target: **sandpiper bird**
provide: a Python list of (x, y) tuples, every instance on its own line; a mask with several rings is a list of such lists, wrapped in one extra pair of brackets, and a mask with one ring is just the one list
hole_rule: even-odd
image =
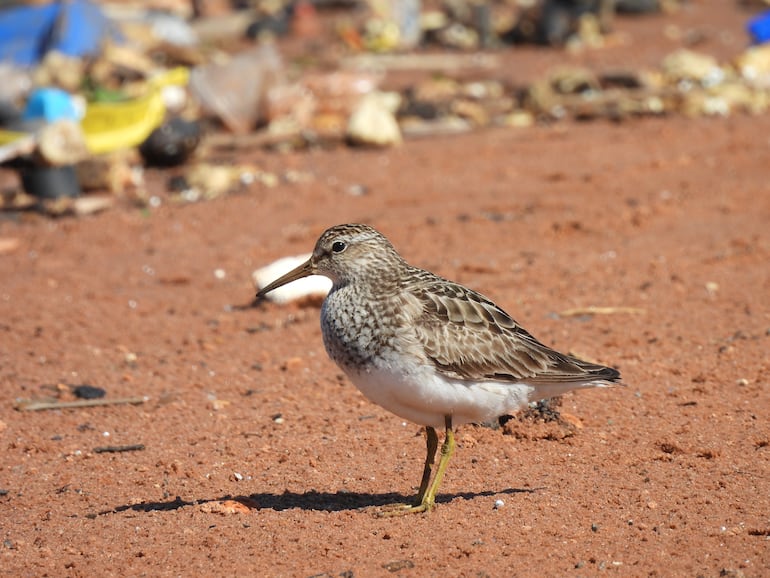
[[(619, 371), (557, 352), (537, 340), (491, 300), (470, 289), (407, 263), (383, 235), (365, 224), (344, 224), (327, 229), (320, 237), (309, 260), (257, 292), (258, 301), (273, 289), (315, 273), (332, 279), (333, 285), (321, 309), (321, 324), (325, 350), (366, 397), (396, 415), (426, 427), (427, 453), (416, 503), (394, 505), (390, 512), (424, 512), (434, 507), (437, 492), (455, 446), (453, 427), (460, 424), (487, 422), (524, 408), (531, 402), (558, 395), (577, 388), (605, 387), (620, 380)], [(434, 471), (438, 441), (437, 428), (446, 428), (439, 461)]]

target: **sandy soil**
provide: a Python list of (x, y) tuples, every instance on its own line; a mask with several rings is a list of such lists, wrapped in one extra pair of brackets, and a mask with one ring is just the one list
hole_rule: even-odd
[[(34, 214), (2, 215), (0, 237), (18, 239), (21, 246), (0, 256), (0, 505), (0, 565), (5, 576), (447, 576), (767, 576), (770, 572), (770, 172), (770, 115), (724, 119), (663, 119), (490, 130), (451, 138), (416, 140), (386, 151), (338, 149), (278, 155), (254, 150), (246, 159), (278, 172), (298, 171), (307, 178), (195, 205), (164, 204), (149, 212), (123, 206), (89, 218), (51, 220)], [(282, 256), (307, 252), (327, 225), (352, 221), (370, 223), (386, 234), (409, 261), (487, 293), (545, 343), (620, 368), (628, 387), (572, 393), (561, 400), (562, 422), (515, 421), (500, 429), (462, 426), (437, 508), (429, 514), (390, 519), (377, 518), (374, 506), (408, 498), (415, 492), (424, 454), (422, 430), (367, 402), (324, 355), (316, 305), (236, 309), (252, 300), (251, 270)], [(600, 68), (619, 62), (648, 65), (676, 45), (663, 30), (671, 25), (704, 33), (700, 49), (726, 58), (742, 50), (745, 13), (729, 2), (693, 2), (680, 14), (620, 21), (624, 44), (569, 58)], [(144, 404), (49, 411), (16, 411), (13, 400), (59, 394), (83, 383), (104, 388), (111, 399), (148, 396)], [(506, 76), (560, 62), (558, 50), (508, 50)], [(568, 309), (591, 306), (635, 309), (597, 315), (558, 315)], [(142, 443), (138, 451), (111, 453), (96, 448)], [(162, 195), (166, 174), (151, 173), (151, 184)]]

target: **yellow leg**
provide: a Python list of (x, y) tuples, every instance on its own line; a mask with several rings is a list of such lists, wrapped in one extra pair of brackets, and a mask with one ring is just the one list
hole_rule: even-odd
[(433, 466), (435, 462), (435, 456), (438, 445), (438, 437), (436, 431), (433, 427), (428, 426), (426, 429), (426, 450), (427, 450), (422, 479), (416, 500), (417, 504), (421, 503), (428, 489), (432, 472)]
[(431, 509), (435, 504), (435, 498), (456, 445), (453, 432), (451, 416), (445, 416), (445, 439), (441, 448), (441, 455), (434, 479), (427, 494), (420, 501), (420, 506), (422, 506), (424, 511)]
[(444, 476), (447, 466), (456, 446), (452, 426), (451, 416), (445, 416), (445, 439), (441, 447), (441, 453), (438, 466), (432, 483), (430, 483), (438, 441), (436, 432), (434, 428), (428, 427), (426, 431), (427, 453), (423, 475), (415, 505), (397, 504), (379, 513), (384, 516), (393, 516), (411, 513), (427, 512), (434, 507), (436, 495)]

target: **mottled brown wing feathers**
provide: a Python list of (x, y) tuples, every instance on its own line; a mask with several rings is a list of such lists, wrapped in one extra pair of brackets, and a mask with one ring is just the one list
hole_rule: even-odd
[(452, 377), (467, 379), (492, 379), (508, 381), (525, 381), (531, 383), (586, 383), (594, 381), (615, 381), (619, 375), (616, 370), (582, 361), (560, 353), (541, 343), (492, 302), (479, 294), (459, 285), (438, 279), (422, 284), (413, 294), (423, 303), (422, 315), (415, 324), (417, 336), (429, 358), (436, 364), (440, 372)]

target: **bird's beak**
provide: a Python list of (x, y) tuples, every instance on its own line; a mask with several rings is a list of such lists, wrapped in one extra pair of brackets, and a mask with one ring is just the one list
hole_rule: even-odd
[(312, 257), (306, 261), (306, 262), (287, 273), (282, 276), (258, 291), (256, 295), (256, 301), (259, 301), (264, 298), (266, 294), (275, 289), (299, 279), (315, 274), (315, 267)]

